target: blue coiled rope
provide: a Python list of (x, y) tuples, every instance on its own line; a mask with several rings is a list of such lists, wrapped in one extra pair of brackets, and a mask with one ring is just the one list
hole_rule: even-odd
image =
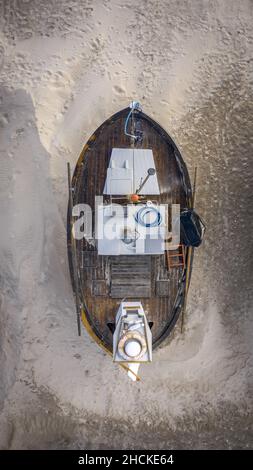
[[(154, 207), (141, 207), (143, 208), (139, 209), (135, 216), (135, 219), (137, 223), (145, 227), (155, 227), (160, 225), (162, 220), (162, 218), (160, 212)], [(155, 212), (156, 213), (156, 217), (154, 221), (150, 223), (146, 222), (145, 222), (144, 218), (151, 212)]]

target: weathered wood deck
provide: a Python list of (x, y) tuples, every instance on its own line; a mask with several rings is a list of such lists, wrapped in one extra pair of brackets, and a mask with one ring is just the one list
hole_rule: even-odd
[[(180, 267), (168, 269), (165, 255), (122, 256), (118, 257), (98, 255), (96, 247), (83, 240), (76, 243), (77, 248), (78, 272), (80, 283), (80, 293), (85, 309), (86, 318), (94, 333), (108, 349), (112, 350), (112, 333), (106, 324), (114, 322), (116, 312), (122, 298), (133, 299), (141, 301), (146, 312), (148, 321), (153, 323), (152, 332), (154, 348), (166, 337), (173, 327), (179, 315), (184, 291), (185, 271)], [(72, 178), (74, 204), (81, 203), (90, 204), (94, 213), (95, 209), (95, 196), (102, 195), (112, 148), (130, 148), (130, 138), (124, 135), (124, 125), (129, 109), (125, 109), (106, 121), (87, 142), (80, 156)], [(161, 194), (153, 197), (158, 203), (180, 204), (182, 208), (189, 207), (191, 198), (191, 186), (187, 170), (179, 151), (173, 141), (160, 126), (143, 113), (138, 113), (138, 126), (143, 132), (143, 143), (138, 143), (136, 148), (150, 148), (153, 152)], [(73, 283), (73, 263), (70, 239), (70, 219), (68, 213), (68, 239), (70, 270)]]

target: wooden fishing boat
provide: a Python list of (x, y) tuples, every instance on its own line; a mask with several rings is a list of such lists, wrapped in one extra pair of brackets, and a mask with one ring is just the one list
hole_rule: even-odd
[[(145, 247), (140, 241), (133, 243), (133, 235), (124, 233), (123, 244), (119, 245), (113, 240), (106, 245), (96, 240), (95, 233), (100, 220), (96, 213), (96, 196), (101, 196), (104, 205), (111, 214), (115, 204), (128, 208), (128, 212), (144, 209), (150, 203), (153, 210), (166, 207), (166, 222), (169, 228), (172, 222), (171, 205), (180, 205), (180, 211), (190, 209), (193, 203), (192, 190), (187, 168), (179, 150), (173, 140), (160, 125), (142, 111), (138, 103), (133, 102), (132, 106), (118, 112), (104, 122), (94, 133), (83, 147), (71, 179), (69, 170), (69, 200), (67, 226), (68, 252), (71, 278), (76, 300), (78, 328), (80, 334), (80, 320), (91, 335), (109, 354), (113, 354), (113, 340), (116, 314), (122, 301), (131, 303), (132, 307), (137, 300), (142, 305), (152, 336), (152, 349), (157, 348), (171, 332), (176, 323), (185, 301), (188, 288), (194, 251), (180, 241), (174, 247), (171, 238), (167, 249), (153, 248), (159, 246), (147, 241)], [(80, 212), (73, 209), (81, 204), (87, 205), (91, 208), (92, 220), (92, 230), (88, 238), (75, 237), (73, 227)], [(127, 356), (117, 361), (127, 370), (132, 361)], [(132, 243), (132, 254), (127, 253), (128, 245)], [(116, 167), (120, 160), (121, 168)], [(147, 222), (144, 226), (153, 226)]]

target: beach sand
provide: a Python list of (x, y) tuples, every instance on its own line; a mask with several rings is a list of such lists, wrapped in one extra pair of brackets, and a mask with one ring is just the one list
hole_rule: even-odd
[[(253, 114), (252, 67), (253, 5), (250, 0), (170, 1), (141, 0), (19, 1), (0, 1), (0, 67), (1, 81), (0, 104), (0, 204), (1, 224), (0, 249), (0, 449), (48, 449), (139, 448), (144, 449), (253, 448), (252, 409), (253, 306), (252, 301), (252, 166), (252, 118)], [(175, 140), (181, 151), (192, 177), (196, 164), (198, 168), (196, 207), (208, 226), (204, 244), (196, 251), (183, 336), (178, 325), (170, 338), (154, 355), (152, 364), (141, 366), (141, 382), (133, 383), (90, 338), (83, 328), (81, 338), (77, 334), (75, 307), (68, 268), (66, 243), (67, 181), (67, 161), (74, 168), (80, 151), (90, 135), (109, 116), (128, 105), (134, 99), (140, 101), (144, 111), (158, 121)]]

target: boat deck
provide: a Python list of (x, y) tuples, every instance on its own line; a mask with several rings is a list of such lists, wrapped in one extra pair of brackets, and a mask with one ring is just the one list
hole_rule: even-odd
[[(80, 283), (81, 297), (85, 306), (87, 319), (93, 331), (108, 349), (112, 350), (112, 334), (107, 324), (114, 322), (117, 310), (122, 298), (141, 301), (147, 316), (148, 321), (153, 323), (152, 329), (153, 347), (157, 346), (171, 330), (179, 314), (184, 290), (185, 271), (182, 266), (168, 268), (166, 254), (158, 255), (102, 256), (98, 254), (95, 244), (89, 244), (86, 240), (76, 241), (77, 251), (77, 260)], [(112, 148), (126, 148), (130, 146), (130, 138), (124, 135), (124, 124), (129, 108), (118, 113), (104, 123), (89, 140), (82, 152), (78, 161), (72, 180), (74, 204), (81, 203), (89, 204), (92, 208), (93, 214), (95, 210), (95, 196), (102, 196)], [(172, 140), (161, 127), (141, 112), (138, 116), (138, 127), (143, 133), (143, 140), (141, 144), (137, 144), (136, 148), (152, 148), (160, 190), (160, 195), (150, 196), (146, 199), (154, 200), (158, 203), (176, 204), (180, 204), (182, 208), (188, 207), (191, 196), (191, 188), (187, 169), (178, 150)], [(70, 268), (73, 282), (73, 267), (71, 249), (69, 249)]]

